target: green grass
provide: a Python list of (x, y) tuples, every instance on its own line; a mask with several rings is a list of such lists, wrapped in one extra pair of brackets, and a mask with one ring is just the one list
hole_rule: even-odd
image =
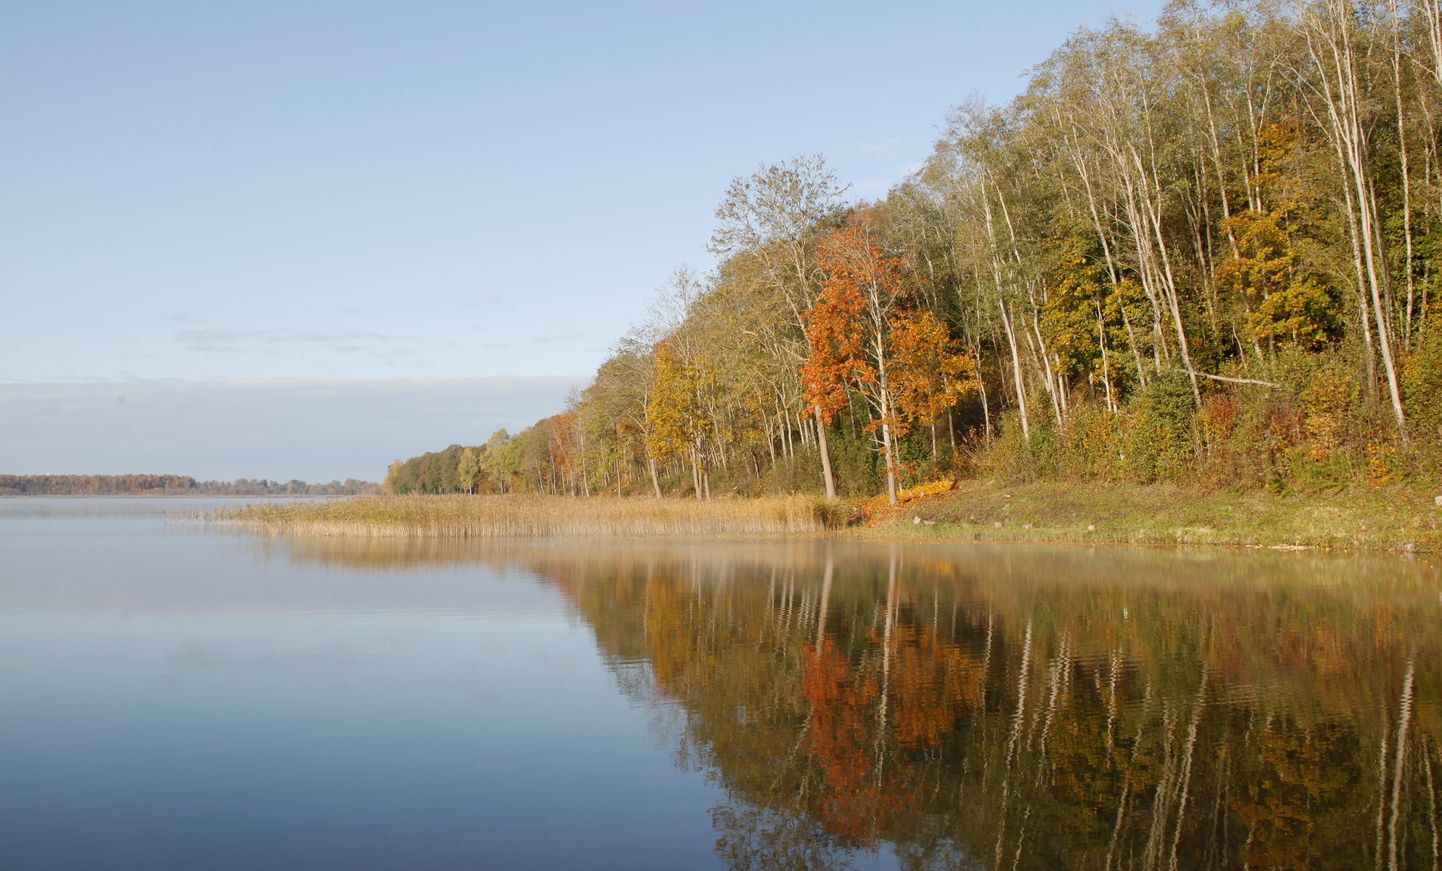
[(992, 541), (1026, 541), (1318, 548), (1384, 551), (1442, 551), (1442, 511), (1429, 495), (1407, 490), (1357, 490), (1325, 495), (1281, 495), (1253, 492), (1204, 492), (1166, 485), (1103, 485), (1077, 482), (1007, 483), (984, 480), (961, 481), (956, 490), (877, 515), (863, 536)]

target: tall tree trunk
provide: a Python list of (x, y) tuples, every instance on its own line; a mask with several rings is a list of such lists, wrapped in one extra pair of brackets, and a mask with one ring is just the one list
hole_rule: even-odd
[(1037, 344), (1036, 352), (1041, 362), (1041, 367), (1044, 378), (1044, 385), (1052, 404), (1058, 429), (1064, 425), (1063, 404), (1056, 374), (1052, 368), (1045, 342), (1039, 327), (1039, 313), (1033, 298), (1032, 334)]
[(989, 403), (983, 378), (978, 377), (979, 397), (982, 405), (984, 424), (984, 434), (986, 442), (990, 445), (993, 435), (993, 430), (989, 407)]
[(585, 456), (585, 440), (584, 429), (578, 426), (579, 434), (581, 474), (581, 480), (584, 497), (590, 498), (591, 494), (589, 488), (588, 474)]
[(1097, 311), (1097, 324), (1103, 371), (1102, 373), (1105, 396), (1105, 401), (1108, 412), (1115, 414), (1116, 407), (1113, 401), (1109, 370), (1109, 366), (1102, 308), (1099, 300), (1096, 305)]
[(886, 465), (886, 476), (887, 482), (888, 504), (894, 507), (897, 503), (896, 492), (897, 492), (895, 476), (895, 462), (893, 454), (893, 447), (889, 424), (883, 422), (881, 429), (882, 435), (884, 460)]
[(1351, 10), (1345, 0), (1328, 0), (1321, 21), (1315, 11), (1305, 23), (1307, 46), (1320, 74), (1320, 83), (1330, 127), (1329, 131), (1344, 179), (1343, 191), (1354, 233), (1354, 258), (1360, 261), (1363, 293), (1370, 301), (1377, 334), (1379, 356), (1385, 373), (1400, 441), (1407, 442), (1406, 424), (1377, 261), (1382, 245), (1378, 231), (1371, 180), (1366, 158), (1366, 129), (1361, 116), (1358, 78), (1351, 42)]
[(1005, 301), (999, 297), (999, 304), (1004, 326), (1010, 349), (1022, 431), (1024, 441), (1029, 441), (1030, 428), (1019, 354), (1015, 335)]
[(827, 500), (835, 500), (837, 496), (835, 483), (829, 451), (826, 429), (820, 405), (814, 405), (813, 410), (819, 452), (821, 459), (826, 496)]
[(1404, 349), (1409, 349), (1413, 330), (1413, 317), (1415, 293), (1415, 283), (1413, 273), (1414, 252), (1409, 162), (1407, 150), (1406, 127), (1402, 93), (1402, 69), (1401, 65), (1402, 49), (1400, 43), (1401, 20), (1397, 0), (1392, 0), (1393, 28), (1393, 71), (1395, 106), (1397, 117), (1398, 145), (1403, 203), (1403, 222), (1404, 226), (1406, 297), (1402, 344)]
[(1154, 164), (1149, 175), (1143, 166), (1140, 156), (1133, 151), (1133, 158), (1137, 167), (1154, 192), (1149, 192), (1146, 198), (1147, 216), (1151, 225), (1161, 265), (1162, 288), (1172, 316), (1178, 339), (1178, 349), (1193, 392), (1195, 404), (1199, 407), (1201, 403), (1197, 374), (1190, 355), (1189, 343), (1180, 310), (1178, 292), (1165, 239), (1162, 232), (1162, 215), (1159, 207), (1163, 189)]

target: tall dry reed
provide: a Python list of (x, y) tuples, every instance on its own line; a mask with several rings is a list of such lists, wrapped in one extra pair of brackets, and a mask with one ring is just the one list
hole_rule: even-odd
[(269, 503), (229, 507), (209, 516), (213, 522), (242, 525), (274, 532), (298, 532), (321, 535), (477, 538), (588, 536), (766, 535), (818, 532), (842, 526), (842, 510), (816, 499), (800, 496), (695, 501), (523, 496), (369, 496), (322, 502)]

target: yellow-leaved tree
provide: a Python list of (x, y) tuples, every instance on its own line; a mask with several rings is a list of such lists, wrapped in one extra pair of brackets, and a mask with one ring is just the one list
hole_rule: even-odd
[(699, 369), (683, 360), (669, 344), (663, 343), (656, 348), (654, 355), (655, 374), (652, 388), (647, 398), (645, 413), (647, 428), (645, 440), (648, 457), (655, 463), (688, 456), (692, 470), (694, 491), (697, 498), (703, 498), (707, 491), (706, 475), (701, 466), (700, 446), (708, 425), (708, 419), (703, 401), (704, 375)]

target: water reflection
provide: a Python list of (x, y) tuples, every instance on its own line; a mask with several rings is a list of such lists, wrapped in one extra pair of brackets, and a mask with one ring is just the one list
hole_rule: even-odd
[(833, 867), (893, 854), (903, 867), (1072, 868), (1437, 868), (1439, 852), (1439, 701), (1442, 697), (1442, 618), (1437, 567), (1428, 562), (1313, 555), (1002, 547), (887, 547), (806, 542), (582, 544), (274, 538), (257, 545), (268, 558), (363, 571), (480, 563), (532, 573), (565, 595), (588, 625), (623, 690), (653, 707), (681, 766), (702, 772), (723, 788), (726, 799), (711, 810), (718, 858), (736, 868)]

